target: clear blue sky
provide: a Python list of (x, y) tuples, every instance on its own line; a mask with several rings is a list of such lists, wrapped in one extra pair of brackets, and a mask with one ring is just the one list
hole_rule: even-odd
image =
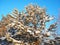
[[(20, 11), (23, 10), (26, 5), (31, 4), (29, 3), (35, 4), (35, 3), (42, 7), (46, 7), (47, 11), (51, 16), (55, 16), (57, 19), (60, 7), (60, 0), (0, 0), (0, 21), (2, 17), (2, 14), (6, 15), (7, 14), (11, 12), (12, 12), (13, 9), (16, 8)], [(46, 24), (49, 24), (46, 26), (50, 26), (48, 25), (51, 24), (57, 20), (53, 20), (55, 21), (50, 21), (52, 22)], [(58, 34), (60, 33), (59, 31)]]

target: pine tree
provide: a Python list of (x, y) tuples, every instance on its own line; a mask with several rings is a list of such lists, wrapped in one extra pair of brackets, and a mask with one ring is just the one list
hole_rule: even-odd
[[(51, 31), (53, 33), (55, 30), (57, 26), (56, 27), (57, 23), (51, 24), (50, 27), (48, 29), (46, 28), (46, 22), (49, 22), (49, 21), (54, 19), (54, 17), (50, 17), (48, 14), (46, 14), (46, 9), (42, 8), (40, 6), (37, 5), (32, 5), (32, 4), (29, 5), (28, 6), (26, 6), (26, 10), (22, 12), (20, 12), (17, 9), (14, 9), (14, 11), (11, 14), (9, 14), (6, 17), (3, 17), (3, 19), (1, 21), (2, 24), (4, 24), (5, 27), (6, 27), (6, 30), (7, 30), (6, 34), (5, 34), (6, 36), (5, 36), (8, 40), (12, 41), (14, 43), (14, 45), (16, 45), (15, 42), (20, 43), (18, 42), (18, 39), (13, 38), (14, 36), (16, 36), (16, 38), (17, 38), (17, 36), (16, 35), (19, 35), (22, 36), (24, 38), (24, 35), (25, 35), (26, 40), (25, 39), (24, 40), (22, 39), (23, 41), (26, 41), (27, 40), (27, 42), (30, 42), (30, 37), (32, 42), (32, 43), (29, 44), (34, 45), (34, 44), (31, 44), (34, 43), (33, 41), (36, 40), (35, 42), (35, 45), (40, 45), (42, 42), (44, 42), (44, 41), (46, 38), (50, 37), (52, 34), (51, 34)], [(13, 36), (9, 31), (9, 30), (12, 30), (12, 31), (15, 30), (15, 32)], [(37, 38), (37, 40), (33, 38)], [(18, 38), (21, 38), (21, 37), (18, 37)], [(9, 37), (8, 35), (10, 35)], [(30, 35), (32, 35), (32, 37)], [(3, 25), (0, 25), (3, 26)], [(10, 27), (8, 28), (8, 27)], [(38, 43), (36, 44), (36, 43)], [(2, 22), (3, 22), (3, 23)], [(1, 28), (1, 27), (0, 27)], [(11, 28), (12, 28), (12, 29)], [(42, 40), (43, 40), (43, 41)], [(40, 43), (40, 44), (39, 44)]]

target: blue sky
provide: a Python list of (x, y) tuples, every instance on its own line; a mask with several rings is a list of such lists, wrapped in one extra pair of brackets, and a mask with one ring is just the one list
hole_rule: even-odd
[[(21, 11), (25, 8), (24, 7), (31, 3), (34, 4), (36, 3), (37, 4), (41, 7), (45, 7), (47, 9), (47, 13), (51, 15), (49, 16), (55, 16), (53, 17), (57, 18), (59, 13), (60, 7), (59, 3), (60, 5), (60, 0), (0, 0), (0, 20), (1, 20), (3, 13), (6, 17), (6, 14), (10, 13), (10, 11), (11, 13), (13, 9), (16, 8), (20, 11)], [(48, 24), (47, 26), (48, 28), (49, 24), (53, 24), (51, 23), (56, 22), (56, 20), (52, 21), (48, 23), (46, 24)], [(59, 30), (57, 31), (58, 35), (60, 32), (58, 32)]]

